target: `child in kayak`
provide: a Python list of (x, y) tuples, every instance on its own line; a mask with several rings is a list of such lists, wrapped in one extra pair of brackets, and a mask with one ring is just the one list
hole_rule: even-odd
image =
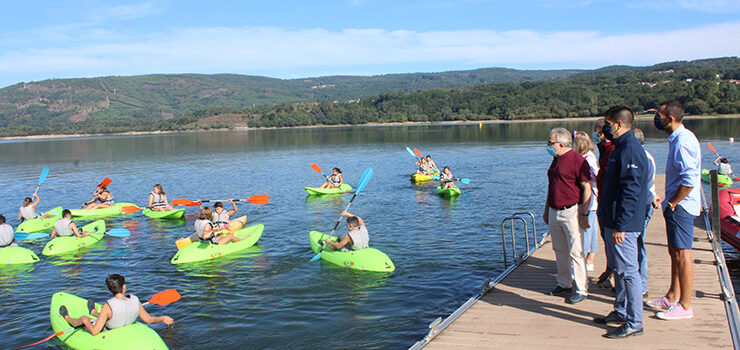
[(459, 179), (453, 178), (453, 176), (448, 166), (445, 166), (442, 173), (440, 175), (440, 185), (441, 185), (443, 189), (452, 188), (457, 187), (454, 185), (454, 181), (459, 181)]
[(14, 242), (14, 232), (13, 227), (6, 223), (6, 218), (2, 215), (0, 215), (0, 249), (11, 246), (17, 246)]
[(55, 216), (51, 214), (46, 214), (42, 216), (38, 215), (35, 208), (40, 203), (40, 199), (37, 194), (33, 193), (33, 197), (35, 201), (29, 197), (25, 197), (22, 208), (21, 206), (19, 212), (18, 220), (27, 220), (39, 218), (47, 218)]
[(168, 316), (162, 316), (156, 317), (149, 315), (135, 295), (126, 295), (126, 285), (124, 277), (119, 274), (111, 274), (106, 279), (106, 284), (109, 290), (114, 296), (106, 301), (102, 306), (100, 312), (95, 309), (93, 300), (88, 300), (88, 308), (91, 315), (97, 319), (90, 317), (84, 315), (78, 318), (74, 318), (70, 317), (66, 306), (62, 305), (59, 310), (60, 315), (72, 326), (76, 327), (84, 325), (88, 332), (94, 336), (104, 330), (111, 330), (129, 325), (135, 323), (139, 317), (148, 324), (162, 322), (169, 326), (174, 323), (173, 319)]
[(717, 165), (718, 174), (725, 175), (729, 177), (734, 178), (735, 176), (727, 158), (725, 158), (718, 156), (713, 163), (713, 164)]
[(63, 237), (72, 236), (83, 237), (89, 234), (89, 233), (79, 231), (76, 225), (72, 220), (71, 210), (65, 208), (62, 212), (62, 219), (57, 220), (54, 225), (54, 228), (51, 233), (50, 237), (53, 238), (57, 236)]
[(430, 171), (434, 174), (438, 174), (441, 172), (440, 171), (436, 165), (436, 163), (432, 160), (431, 155), (427, 155), (426, 158), (426, 162)]
[(348, 232), (339, 242), (334, 242), (327, 238), (326, 240), (326, 244), (332, 246), (335, 250), (348, 251), (369, 248), (369, 235), (363, 219), (346, 211), (343, 211), (340, 216), (347, 217), (347, 226)]
[[(239, 211), (233, 199), (229, 199), (229, 203), (231, 203), (234, 209), (230, 211), (225, 211), (222, 202), (216, 202), (213, 209), (210, 217), (211, 223), (218, 229), (229, 229), (229, 218)], [(204, 209), (201, 202), (198, 201), (201, 211)], [(211, 208), (207, 207), (210, 211)]]
[[(107, 190), (107, 188), (100, 185), (99, 184), (93, 194), (94, 198), (83, 204), (86, 205), (85, 209), (93, 209), (106, 208), (114, 206), (113, 196), (112, 196), (111, 192)], [(94, 202), (99, 201), (99, 204)]]
[(414, 164), (418, 166), (419, 167), (416, 173), (418, 174), (425, 175), (430, 175), (432, 172), (425, 158), (421, 157), (423, 158), (418, 159)]
[(325, 176), (327, 181), (320, 186), (320, 188), (336, 188), (340, 187), (343, 183), (343, 178), (342, 171), (338, 168), (334, 167), (332, 171), (333, 171), (333, 175), (331, 176)]
[(153, 191), (149, 193), (148, 206), (152, 211), (169, 211), (175, 209), (169, 205), (167, 197), (160, 183), (153, 186)]
[(219, 228), (210, 220), (213, 216), (213, 213), (210, 207), (201, 207), (199, 218), (195, 221), (194, 226), (195, 234), (191, 238), (192, 241), (197, 241), (192, 239), (196, 237), (196, 240), (205, 241), (215, 244), (221, 245), (242, 240), (231, 233), (227, 235), (218, 236), (219, 232)]

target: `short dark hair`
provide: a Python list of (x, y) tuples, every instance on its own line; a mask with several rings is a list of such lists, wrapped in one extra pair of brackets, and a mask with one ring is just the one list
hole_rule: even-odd
[(28, 206), (27, 205), (32, 203), (32, 201), (31, 197), (26, 197), (24, 200), (24, 206)]
[(722, 163), (729, 163), (728, 159), (727, 158), (723, 158), (719, 161)]
[(354, 216), (352, 216), (347, 218), (347, 224), (351, 225), (352, 226), (359, 227), (359, 221), (358, 217)]
[(106, 279), (106, 284), (110, 292), (114, 294), (118, 294), (123, 292), (123, 287), (125, 284), (125, 279), (122, 275), (118, 274), (110, 274)]
[(665, 106), (665, 112), (666, 116), (672, 115), (678, 122), (682, 122), (685, 115), (685, 111), (681, 102), (677, 100), (673, 100), (667, 102), (661, 103), (660, 107)]
[(218, 207), (224, 208), (223, 207), (223, 206), (222, 202), (218, 201), (220, 202), (216, 202), (214, 205), (214, 209)]
[(2, 215), (0, 215), (0, 224), (5, 224), (6, 220), (6, 218)]
[(62, 217), (71, 216), (71, 211), (68, 209), (64, 209), (62, 212)]
[(342, 174), (342, 172), (340, 168), (335, 167), (334, 166), (333, 171), (336, 171), (340, 174)]
[(615, 106), (608, 109), (605, 114), (605, 119), (612, 121), (621, 121), (625, 124), (629, 125), (630, 129), (632, 127), (634, 120), (634, 116), (632, 110), (627, 107), (623, 106)]

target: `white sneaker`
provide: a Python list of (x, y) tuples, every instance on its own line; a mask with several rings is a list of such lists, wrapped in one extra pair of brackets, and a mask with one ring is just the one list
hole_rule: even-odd
[(594, 264), (586, 264), (586, 271), (594, 271)]

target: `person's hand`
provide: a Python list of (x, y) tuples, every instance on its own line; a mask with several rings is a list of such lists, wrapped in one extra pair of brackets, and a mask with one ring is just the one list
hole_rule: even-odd
[(613, 235), (613, 240), (615, 244), (619, 244), (625, 241), (625, 232), (614, 232)]
[(661, 204), (661, 198), (656, 196), (655, 200), (651, 203), (652, 207), (655, 209), (656, 209), (660, 208)]
[(32, 196), (34, 197), (32, 198), (38, 198), (38, 197), (36, 193), (35, 192)]
[(171, 317), (167, 316), (163, 316), (163, 318), (162, 322), (166, 324), (167, 325), (171, 325), (175, 322), (174, 321)]
[(229, 203), (234, 204), (234, 202), (233, 198), (230, 198), (228, 201)]
[(590, 226), (588, 222), (588, 216), (584, 216), (579, 214), (579, 226), (584, 229), (590, 228)]
[(548, 220), (548, 216), (547, 213), (543, 213), (543, 217), (542, 215), (543, 221), (546, 223), (544, 224), (549, 224)]
[(200, 205), (202, 204), (202, 201), (201, 200), (197, 200), (196, 203)]

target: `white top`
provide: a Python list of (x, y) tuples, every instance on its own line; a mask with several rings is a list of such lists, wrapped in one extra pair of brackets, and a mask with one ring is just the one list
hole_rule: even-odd
[(719, 163), (718, 166), (718, 173), (723, 175), (727, 175), (732, 174), (732, 170), (730, 164), (728, 163)]
[(596, 183), (596, 178), (599, 171), (598, 161), (596, 156), (592, 151), (588, 151), (584, 156), (586, 160), (590, 167), (591, 171), (590, 177), (591, 179), (592, 197), (590, 206), (589, 210), (593, 211), (597, 210), (598, 202), (597, 200), (598, 196), (598, 191)]
[(140, 309), (140, 300), (134, 295), (129, 295), (129, 298), (119, 299), (114, 297), (108, 300), (107, 303), (111, 309), (112, 313), (111, 318), (106, 321), (105, 327), (110, 330), (126, 326), (134, 323), (138, 317)]
[(9, 224), (5, 223), (1, 225), (0, 226), (0, 247), (3, 247), (8, 246), (13, 242), (14, 238), (14, 230)]
[(22, 207), (20, 208), (20, 212), (23, 219), (26, 220), (34, 219), (38, 218), (38, 216), (33, 205), (29, 204), (28, 206)]
[(74, 236), (74, 231), (69, 227), (72, 220), (70, 219), (63, 218), (56, 221), (55, 224), (54, 228), (57, 235), (61, 237), (64, 236)]
[(352, 250), (358, 250), (362, 249), (369, 248), (369, 235), (365, 225), (361, 225), (357, 230), (349, 231), (348, 233), (353, 243), (351, 247)]

